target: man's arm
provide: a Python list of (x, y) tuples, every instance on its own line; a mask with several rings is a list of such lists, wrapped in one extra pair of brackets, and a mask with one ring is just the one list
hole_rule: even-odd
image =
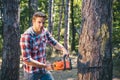
[(47, 65), (43, 63), (41, 63), (31, 58), (30, 57), (30, 61), (24, 61), (25, 64), (30, 65), (34, 67), (45, 68), (47, 67)]
[(63, 51), (63, 55), (68, 55), (68, 51), (65, 49), (63, 45), (62, 45), (58, 42), (56, 42), (58, 41), (54, 39), (51, 34), (47, 31), (46, 34), (48, 42), (48, 43), (52, 44), (50, 45), (52, 46), (56, 49), (62, 51)]
[(24, 61), (25, 64), (33, 66), (33, 67), (44, 68), (47, 70), (52, 70), (51, 64), (47, 64), (41, 63), (31, 58), (30, 57), (30, 62), (26, 61)]
[(57, 43), (54, 47), (56, 47), (54, 48), (63, 52), (63, 55), (69, 55), (68, 51), (65, 49), (65, 47), (58, 42)]

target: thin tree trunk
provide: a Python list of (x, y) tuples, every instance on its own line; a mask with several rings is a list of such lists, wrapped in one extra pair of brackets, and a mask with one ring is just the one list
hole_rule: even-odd
[(38, 0), (29, 0), (28, 5), (29, 3), (29, 26), (33, 25), (32, 24), (32, 17), (35, 11), (36, 12), (38, 9)]
[(76, 30), (75, 32), (74, 19), (74, 8), (73, 4), (74, 0), (71, 0), (71, 19), (72, 23), (71, 21), (72, 25), (71, 23), (72, 31), (72, 40), (71, 49), (72, 51), (75, 50), (75, 38), (76, 34), (75, 36), (76, 32), (75, 34)]
[(83, 0), (82, 7), (82, 30), (79, 41), (79, 45), (78, 52), (79, 50), (78, 65), (78, 80), (112, 80), (112, 51), (111, 42), (112, 24), (112, 0)]
[(69, 46), (69, 17), (70, 5), (70, 1), (68, 0), (66, 0), (66, 4), (64, 5), (66, 5), (65, 10), (65, 28), (64, 41), (64, 45), (67, 50), (68, 50)]
[(2, 19), (2, 14), (3, 12), (2, 7), (3, 9), (2, 1), (3, 0), (0, 0), (0, 19)]
[(48, 5), (49, 3), (48, 14), (48, 29), (51, 34), (52, 34), (53, 26), (53, 0), (49, 0)]
[(59, 6), (60, 10), (59, 15), (60, 17), (58, 27), (58, 42), (60, 39), (60, 34), (62, 23), (62, 16), (64, 8), (64, 0), (62, 0), (62, 5)]
[[(3, 18), (2, 20), (3, 16), (3, 7), (2, 0), (0, 0), (0, 22), (1, 20), (0, 26), (0, 30), (1, 28), (0, 32), (2, 39), (3, 37)], [(2, 44), (2, 43), (1, 42), (1, 44)], [(2, 47), (2, 46), (1, 45), (1, 47)]]
[(3, 44), (2, 60), (2, 67), (1, 72), (2, 70), (1, 76), (1, 80), (19, 80), (19, 70), (20, 54), (19, 39), (20, 38), (19, 25), (19, 17), (20, 19), (19, 12), (20, 12), (19, 9), (20, 0), (2, 0), (3, 2), (3, 9), (4, 7), (3, 12), (3, 41), (4, 39)]

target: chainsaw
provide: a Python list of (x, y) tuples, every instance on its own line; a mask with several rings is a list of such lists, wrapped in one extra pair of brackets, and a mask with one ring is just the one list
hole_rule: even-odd
[(53, 61), (52, 68), (54, 70), (71, 70), (72, 69), (71, 58), (68, 56), (66, 54), (63, 58), (63, 59), (55, 61), (54, 63)]

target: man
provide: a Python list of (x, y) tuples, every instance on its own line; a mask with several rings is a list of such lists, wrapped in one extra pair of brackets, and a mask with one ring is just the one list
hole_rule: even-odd
[(36, 12), (33, 16), (32, 18), (32, 22), (33, 26), (29, 28), (21, 35), (20, 42), (21, 51), (23, 60), (24, 74), (25, 80), (54, 80), (54, 79), (50, 72), (46, 70), (49, 70), (47, 69), (51, 68), (51, 65), (47, 64), (46, 61), (46, 56), (45, 51), (46, 45), (47, 43), (54, 47), (55, 48), (59, 50), (63, 51), (63, 55), (68, 55), (68, 53), (66, 49), (52, 37), (52, 36), (44, 27), (46, 16), (44, 13), (40, 12)]

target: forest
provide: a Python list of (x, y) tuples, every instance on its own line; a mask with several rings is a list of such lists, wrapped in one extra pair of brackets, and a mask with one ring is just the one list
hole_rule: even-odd
[[(74, 69), (70, 71), (66, 71), (66, 73), (68, 77), (63, 77), (65, 73), (65, 71), (61, 72), (62, 73), (58, 72), (57, 71), (58, 75), (54, 72), (53, 73), (56, 79), (54, 80), (109, 80), (120, 80), (120, 25), (120, 0), (92, 0), (85, 1), (87, 0), (0, 0), (0, 80), (24, 80), (20, 78), (22, 74), (23, 75), (21, 72), (22, 68), (20, 67), (21, 61), (21, 55), (19, 43), (20, 38), (26, 29), (32, 26), (32, 16), (36, 11), (40, 11), (46, 14), (47, 18), (45, 24), (45, 28), (49, 30), (53, 37), (66, 48), (72, 58), (74, 57), (77, 64), (75, 71), (72, 75), (73, 78), (70, 78), (70, 73), (75, 70)], [(46, 49), (46, 53), (49, 60), (50, 60), (51, 62), (52, 58), (56, 58), (57, 54), (62, 53), (62, 52), (55, 50), (51, 47), (48, 45)], [(61, 74), (63, 73), (62, 77), (64, 78), (62, 79), (61, 79)]]

